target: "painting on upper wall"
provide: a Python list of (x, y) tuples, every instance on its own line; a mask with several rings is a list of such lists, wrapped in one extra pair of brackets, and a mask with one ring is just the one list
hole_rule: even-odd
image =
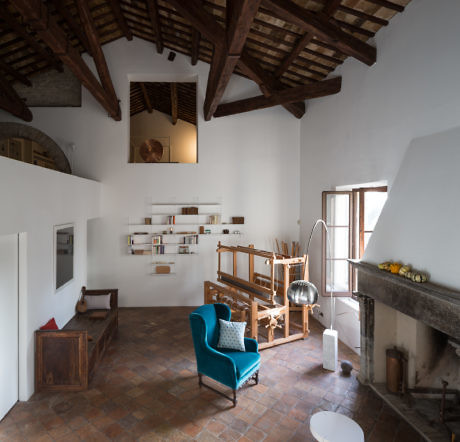
[(198, 163), (197, 136), (196, 82), (130, 82), (130, 140), (129, 163)]

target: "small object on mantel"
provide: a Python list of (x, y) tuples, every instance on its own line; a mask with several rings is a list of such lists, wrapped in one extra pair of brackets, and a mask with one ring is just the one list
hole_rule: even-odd
[(223, 234), (229, 234), (229, 229), (223, 229)]
[(418, 283), (422, 283), (427, 282), (428, 278), (428, 276), (426, 273), (415, 271), (416, 272), (412, 272), (411, 280), (414, 282)]
[(347, 360), (342, 360), (341, 365), (342, 372), (344, 376), (350, 376), (353, 367), (351, 362)]
[(176, 53), (171, 51), (170, 51), (168, 55), (168, 60), (172, 62), (172, 60), (173, 62), (176, 56)]

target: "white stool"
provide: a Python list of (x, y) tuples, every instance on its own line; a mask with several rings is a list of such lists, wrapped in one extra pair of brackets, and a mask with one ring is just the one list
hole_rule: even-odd
[(310, 420), (310, 430), (313, 436), (320, 442), (364, 442), (364, 434), (360, 426), (356, 422), (344, 415), (338, 413), (327, 411), (323, 411), (314, 414)]

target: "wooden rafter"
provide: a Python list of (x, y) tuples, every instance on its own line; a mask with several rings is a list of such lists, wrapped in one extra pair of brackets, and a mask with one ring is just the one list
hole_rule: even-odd
[(403, 12), (405, 8), (402, 6), (386, 0), (366, 0), (367, 2), (380, 6), (384, 7), (388, 9), (393, 10), (397, 12)]
[(172, 125), (176, 125), (178, 117), (178, 102), (177, 85), (175, 82), (171, 82), (170, 85), (171, 105), (171, 109)]
[(153, 111), (149, 96), (148, 95), (145, 85), (143, 82), (139, 82), (140, 89), (141, 89), (144, 101), (148, 111), (148, 113), (152, 113)]
[(64, 4), (61, 0), (51, 0), (56, 10), (64, 19), (71, 30), (80, 42), (85, 50), (91, 55), (91, 49), (88, 41), (82, 29), (80, 24), (78, 24), (69, 10)]
[(196, 65), (199, 58), (199, 54), (200, 46), (201, 35), (200, 32), (193, 28), (192, 31), (192, 38), (191, 59), (191, 63), (192, 65)]
[(164, 46), (161, 30), (160, 18), (159, 17), (157, 0), (146, 0), (149, 17), (152, 25), (153, 30), (155, 34), (155, 38), (157, 50), (157, 52), (161, 54), (163, 52)]
[(121, 9), (120, 6), (119, 0), (109, 0), (110, 5), (116, 20), (119, 26), (127, 40), (131, 40), (133, 39), (133, 35), (129, 27), (126, 22), (125, 18)]
[[(307, 31), (303, 36), (299, 38), (294, 48), (291, 52), (283, 61), (280, 65), (275, 72), (275, 77), (280, 78), (289, 67), (300, 54), (313, 39), (314, 37), (313, 33)], [(326, 5), (325, 3), (322, 13), (328, 20), (335, 12), (340, 4), (341, 0), (327, 0)]]
[[(214, 49), (224, 50), (226, 38), (224, 29), (219, 24), (212, 15), (205, 11), (198, 0), (188, 0), (186, 3), (179, 0), (170, 0), (170, 2), (184, 18), (190, 22), (194, 28), (198, 30), (202, 35), (214, 45)], [(238, 61), (238, 66), (244, 74), (257, 83), (264, 95), (268, 96), (285, 87), (270, 73), (264, 71), (247, 51), (244, 49)], [(301, 118), (305, 112), (305, 104), (302, 102), (283, 105), (286, 109), (298, 118)]]
[(301, 37), (300, 37), (291, 53), (286, 57), (278, 68), (275, 72), (275, 77), (280, 78), (283, 74), (308, 44), (309, 44), (313, 37), (313, 34), (307, 32)]
[(85, 31), (86, 36), (88, 40), (99, 77), (103, 88), (108, 96), (114, 107), (118, 107), (118, 115), (121, 120), (121, 112), (118, 103), (118, 99), (115, 92), (108, 67), (100, 44), (98, 35), (88, 4), (88, 0), (76, 0), (77, 7), (79, 12), (80, 20)]
[(324, 6), (322, 13), (327, 17), (329, 17), (333, 15), (339, 6), (341, 2), (341, 0), (327, 0), (327, 1)]
[(7, 26), (17, 35), (27, 42), (27, 43), (33, 50), (47, 61), (47, 63), (60, 72), (64, 71), (63, 70), (62, 65), (59, 61), (34, 39), (34, 37), (29, 34), (24, 26), (17, 21), (12, 14), (10, 14), (7, 7), (2, 7), (0, 16)]
[(19, 81), (25, 85), (30, 87), (32, 84), (28, 78), (12, 67), (2, 60), (0, 58), (0, 70), (4, 71), (7, 75), (8, 74), (16, 80)]
[(6, 80), (1, 74), (0, 76), (0, 108), (12, 114), (17, 117), (22, 119), (28, 122), (32, 121), (33, 117), (30, 110), (14, 89)]
[(290, 0), (264, 0), (265, 5), (276, 17), (289, 23), (293, 23), (304, 31), (309, 32), (340, 50), (340, 51), (357, 59), (368, 65), (373, 65), (376, 60), (376, 48), (343, 31), (335, 24), (330, 22), (323, 16), (311, 12)]
[(281, 91), (269, 97), (263, 95), (228, 103), (220, 104), (214, 114), (215, 117), (220, 117), (271, 107), (276, 105), (293, 103), (301, 99), (310, 99), (322, 97), (338, 93), (341, 89), (341, 77), (337, 77), (332, 79), (287, 89)]
[[(251, 57), (244, 52), (240, 58), (238, 65), (242, 72), (258, 84), (258, 85), (265, 97), (269, 97), (281, 90), (285, 89), (285, 88), (280, 81), (260, 67), (260, 65)], [(297, 118), (301, 118), (305, 113), (305, 103), (302, 101), (282, 105)]]
[(204, 105), (204, 116), (205, 120), (210, 120), (218, 105), (242, 52), (254, 18), (257, 13), (261, 0), (228, 0), (227, 5), (227, 27), (226, 44), (224, 48), (220, 47), (215, 48), (208, 78), (205, 102)]
[(92, 72), (81, 57), (77, 49), (70, 45), (64, 32), (57, 23), (56, 19), (48, 13), (46, 5), (40, 0), (15, 0), (14, 6), (20, 13), (28, 25), (37, 32), (38, 37), (50, 47), (50, 48), (70, 69), (79, 80), (89, 91), (94, 97), (107, 111), (111, 117), (118, 121), (121, 119), (121, 113), (118, 101), (115, 102), (98, 81)]

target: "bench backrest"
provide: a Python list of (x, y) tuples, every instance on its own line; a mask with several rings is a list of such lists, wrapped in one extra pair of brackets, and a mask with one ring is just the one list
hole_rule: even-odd
[(105, 289), (89, 290), (83, 287), (82, 290), (82, 295), (84, 296), (89, 295), (94, 296), (111, 294), (110, 302), (111, 310), (117, 309), (118, 307), (118, 289)]

